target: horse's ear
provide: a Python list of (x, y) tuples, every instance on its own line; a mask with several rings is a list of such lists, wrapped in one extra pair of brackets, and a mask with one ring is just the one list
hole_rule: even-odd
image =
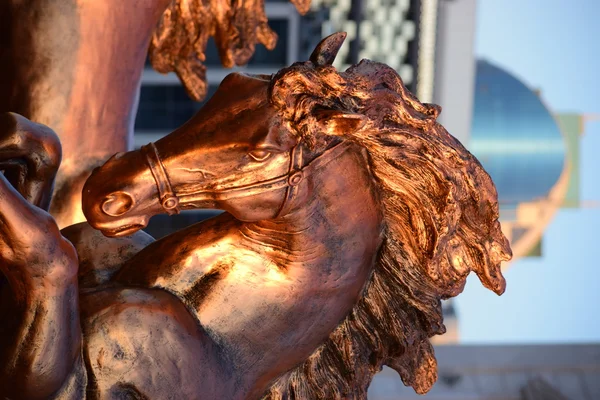
[(343, 136), (347, 134), (350, 134), (362, 128), (366, 123), (368, 119), (364, 116), (359, 114), (347, 113), (342, 111), (332, 110), (321, 110), (316, 112), (315, 118), (325, 134), (337, 136)]
[(330, 65), (334, 62), (335, 58), (345, 39), (347, 35), (346, 32), (337, 32), (325, 38), (317, 45), (315, 49), (312, 53), (309, 59), (313, 64), (321, 66), (326, 65)]

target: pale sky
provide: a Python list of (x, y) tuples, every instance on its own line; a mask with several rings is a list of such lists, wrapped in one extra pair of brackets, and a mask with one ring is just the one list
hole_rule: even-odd
[[(506, 293), (500, 297), (484, 289), (475, 276), (471, 277), (464, 292), (456, 299), (461, 343), (513, 343), (600, 342), (600, 258), (598, 232), (600, 225), (600, 208), (559, 211), (544, 236), (543, 259), (516, 261), (506, 273), (507, 285)], [(600, 4), (600, 0), (479, 0), (476, 54), (509, 71), (529, 86), (541, 89), (545, 104), (554, 111), (568, 111), (600, 114)], [(582, 199), (600, 201), (600, 122), (588, 123), (585, 135), (581, 141)]]

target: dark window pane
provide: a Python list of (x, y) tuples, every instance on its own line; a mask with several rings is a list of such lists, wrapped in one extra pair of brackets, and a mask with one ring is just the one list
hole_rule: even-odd
[(169, 216), (167, 215), (159, 215), (155, 216), (151, 219), (149, 225), (143, 230), (156, 239), (159, 239), (193, 224), (197, 223), (220, 214), (223, 211), (215, 210), (196, 210), (192, 211), (185, 211), (178, 215)]
[[(135, 125), (135, 130), (144, 131), (170, 131), (182, 125), (194, 115), (201, 107), (206, 102), (196, 102), (191, 100), (181, 85), (143, 85), (141, 89), (139, 105)], [(215, 93), (218, 86), (216, 85), (209, 85), (207, 100)]]

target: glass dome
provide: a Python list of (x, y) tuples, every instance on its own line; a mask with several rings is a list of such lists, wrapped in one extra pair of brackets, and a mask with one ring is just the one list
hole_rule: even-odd
[(556, 122), (537, 94), (507, 72), (485, 61), (478, 61), (477, 66), (472, 133), (469, 142), (469, 150), (478, 158), (492, 178), (497, 188), (501, 208), (512, 208), (522, 202), (529, 202), (546, 196), (558, 179), (563, 169), (565, 158), (565, 143)]

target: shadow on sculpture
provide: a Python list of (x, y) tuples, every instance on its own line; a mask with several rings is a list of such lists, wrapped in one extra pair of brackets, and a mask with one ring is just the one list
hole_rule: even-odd
[[(164, 138), (137, 151), (117, 154), (92, 173), (83, 190), (83, 209), (89, 222), (63, 229), (61, 237), (51, 217), (19, 196), (4, 177), (0, 177), (2, 269), (12, 284), (3, 291), (2, 318), (11, 322), (2, 328), (0, 395), (37, 398), (121, 398), (294, 399), (365, 398), (372, 377), (386, 364), (397, 371), (404, 383), (425, 394), (437, 379), (436, 361), (428, 338), (444, 332), (440, 300), (461, 293), (468, 273), (474, 271), (486, 287), (501, 295), (505, 287), (499, 263), (510, 258), (510, 246), (500, 230), (496, 192), (492, 182), (477, 160), (435, 121), (440, 107), (420, 103), (404, 86), (396, 72), (384, 65), (366, 60), (342, 73), (330, 66), (346, 35), (337, 33), (322, 41), (308, 62), (297, 63), (273, 76), (229, 75), (209, 102), (186, 124)], [(154, 242), (141, 230), (153, 215), (197, 208), (220, 208), (227, 212)]]

